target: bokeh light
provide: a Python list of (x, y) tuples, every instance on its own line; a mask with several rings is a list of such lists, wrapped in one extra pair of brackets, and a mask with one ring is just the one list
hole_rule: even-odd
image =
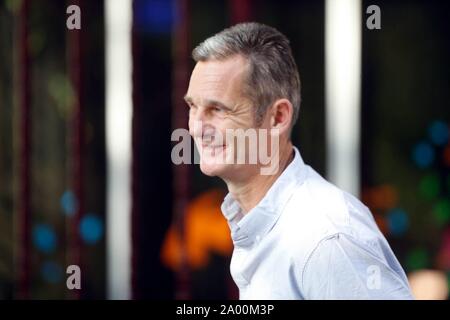
[(135, 7), (137, 8), (135, 11), (135, 22), (139, 30), (157, 34), (163, 34), (171, 32), (174, 19), (176, 19), (176, 12), (173, 8), (174, 3), (170, 0), (136, 0)]
[(395, 209), (390, 210), (387, 215), (387, 220), (390, 234), (394, 236), (400, 236), (404, 234), (407, 230), (409, 225), (409, 219), (407, 214), (404, 210), (399, 208), (395, 208)]
[(437, 260), (437, 265), (440, 269), (450, 271), (450, 227), (447, 227), (447, 228), (442, 237), (441, 245), (438, 253)]
[(57, 263), (52, 261), (47, 261), (42, 264), (41, 269), (41, 275), (44, 280), (49, 283), (55, 284), (61, 282), (61, 281), (63, 277), (63, 270), (61, 266)]
[(39, 224), (33, 227), (33, 242), (35, 247), (42, 252), (49, 254), (53, 252), (56, 248), (57, 244), (57, 238), (55, 233), (52, 227), (48, 225), (44, 224)]
[(443, 157), (443, 161), (446, 166), (450, 167), (450, 145), (447, 145), (445, 149), (444, 148)]
[(409, 274), (408, 278), (413, 295), (417, 300), (443, 300), (447, 299), (449, 290), (448, 289), (448, 283), (446, 274), (444, 272), (436, 270), (420, 270)]
[(408, 253), (406, 259), (406, 263), (407, 269), (412, 271), (415, 270), (424, 269), (428, 267), (429, 261), (429, 255), (427, 251), (423, 248), (415, 248)]
[(420, 142), (414, 147), (413, 152), (413, 159), (416, 165), (421, 168), (426, 168), (430, 166), (433, 162), (435, 158), (435, 154), (434, 150), (430, 144), (427, 142), (423, 141), (421, 142)]
[(367, 204), (371, 208), (376, 209), (387, 210), (391, 209), (397, 205), (398, 199), (398, 194), (397, 190), (393, 186), (386, 184), (382, 185), (369, 188), (363, 191), (363, 202)]
[(446, 123), (438, 120), (433, 122), (430, 126), (428, 131), (430, 140), (436, 145), (439, 146), (445, 145), (448, 141), (449, 135), (449, 129)]
[(431, 200), (435, 199), (439, 194), (440, 190), (440, 183), (438, 175), (435, 173), (430, 173), (432, 174), (425, 175), (422, 179), (419, 185), (420, 192), (426, 199)]
[(93, 214), (86, 214), (82, 219), (80, 223), (80, 233), (82, 238), (85, 243), (90, 244), (94, 244), (98, 242), (102, 238), (104, 231), (103, 223), (97, 215)]
[(446, 144), (448, 140), (448, 127), (446, 123), (442, 121), (438, 120), (433, 122), (428, 130), (428, 134), (430, 138), (430, 139), (434, 144), (438, 146), (442, 146)]
[(76, 198), (72, 191), (68, 190), (66, 191), (65, 191), (61, 197), (60, 201), (60, 205), (62, 209), (64, 214), (71, 216), (75, 213), (76, 209)]
[(435, 217), (438, 224), (442, 226), (443, 225), (444, 225), (450, 221), (450, 201), (447, 199), (440, 199), (435, 205), (433, 209), (433, 213)]

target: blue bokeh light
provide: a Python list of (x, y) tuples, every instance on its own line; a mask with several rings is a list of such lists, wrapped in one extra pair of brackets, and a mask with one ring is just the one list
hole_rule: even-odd
[(426, 168), (430, 166), (433, 162), (435, 158), (435, 153), (433, 147), (427, 142), (421, 141), (423, 142), (420, 142), (414, 147), (412, 155), (414, 161), (418, 167), (422, 168)]
[(61, 197), (60, 202), (60, 204), (64, 214), (71, 216), (75, 214), (76, 208), (76, 198), (73, 192), (69, 190), (66, 190)]
[(56, 248), (57, 244), (57, 237), (52, 227), (48, 225), (44, 224), (39, 224), (33, 227), (33, 243), (36, 248), (41, 251), (48, 254), (54, 252)]
[(174, 7), (174, 0), (135, 0), (134, 7), (135, 7), (134, 16), (135, 26), (141, 31), (157, 34), (170, 34), (172, 30), (172, 26), (177, 17)]
[(102, 237), (104, 232), (103, 223), (97, 215), (93, 214), (86, 214), (82, 219), (80, 223), (80, 231), (81, 237), (85, 243), (90, 244), (94, 244), (99, 241)]
[(387, 220), (390, 233), (395, 236), (400, 236), (404, 234), (407, 230), (409, 226), (409, 219), (407, 214), (403, 209), (397, 208), (393, 208), (395, 209), (390, 210), (387, 215)]
[(54, 284), (61, 282), (61, 281), (63, 277), (63, 270), (61, 266), (57, 263), (52, 261), (47, 261), (42, 264), (41, 269), (41, 275), (43, 279), (47, 282)]
[(430, 126), (428, 131), (430, 140), (436, 145), (439, 146), (445, 145), (448, 141), (449, 137), (449, 129), (446, 123), (442, 121), (434, 121)]

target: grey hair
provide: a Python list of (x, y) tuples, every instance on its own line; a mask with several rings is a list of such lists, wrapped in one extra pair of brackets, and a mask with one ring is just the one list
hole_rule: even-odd
[(301, 100), (300, 76), (287, 37), (274, 28), (260, 23), (251, 22), (237, 24), (218, 33), (199, 44), (192, 52), (193, 59), (197, 62), (211, 60), (224, 60), (236, 54), (245, 57), (249, 63), (249, 70), (243, 92), (255, 106), (255, 119), (257, 124), (261, 123), (267, 110), (277, 99), (284, 98), (288, 99), (293, 106), (292, 128), (298, 117)]

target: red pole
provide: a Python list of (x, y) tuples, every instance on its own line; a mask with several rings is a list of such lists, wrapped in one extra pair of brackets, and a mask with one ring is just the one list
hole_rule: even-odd
[[(190, 19), (189, 0), (179, 0), (174, 3), (176, 3), (179, 20), (175, 26), (173, 33), (173, 46), (174, 54), (173, 73), (174, 77), (172, 93), (173, 105), (172, 129), (183, 128), (187, 128), (188, 116), (183, 98), (186, 92), (189, 79), (190, 43)], [(173, 165), (173, 207), (174, 221), (177, 229), (180, 236), (182, 248), (182, 258), (180, 271), (176, 275), (176, 299), (189, 299), (190, 295), (190, 271), (187, 262), (187, 253), (185, 247), (185, 213), (189, 199), (190, 179), (190, 170), (189, 165)]]
[[(67, 261), (68, 265), (77, 265), (81, 268), (82, 279), (84, 279), (83, 274), (85, 274), (82, 264), (81, 249), (81, 244), (79, 232), (79, 227), (81, 218), (84, 211), (84, 196), (83, 192), (84, 176), (83, 164), (84, 148), (84, 116), (83, 103), (82, 80), (82, 36), (83, 24), (80, 29), (67, 30), (68, 60), (68, 71), (74, 94), (73, 98), (72, 113), (72, 118), (70, 121), (70, 130), (69, 128), (71, 155), (72, 159), (71, 164), (71, 175), (77, 207), (74, 216), (68, 218), (68, 236)], [(81, 299), (81, 291), (84, 288), (82, 280), (81, 290), (73, 290), (72, 297), (76, 299)], [(69, 0), (66, 5), (76, 5), (80, 7), (82, 14), (82, 0)]]
[(29, 7), (29, 0), (23, 0), (19, 11), (18, 30), (19, 43), (18, 48), (19, 57), (18, 62), (18, 85), (19, 91), (18, 96), (20, 117), (19, 121), (20, 151), (19, 177), (18, 212), (18, 272), (19, 282), (17, 295), (19, 299), (28, 299), (30, 296), (30, 224), (31, 217), (30, 200), (30, 155), (31, 143), (30, 139), (31, 127), (31, 89), (29, 43), (28, 21)]

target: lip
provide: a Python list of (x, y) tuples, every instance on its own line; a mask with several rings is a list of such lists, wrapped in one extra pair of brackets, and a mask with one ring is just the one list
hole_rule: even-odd
[(216, 145), (206, 144), (202, 144), (202, 148), (208, 148), (213, 149), (222, 148), (226, 148), (226, 145)]

